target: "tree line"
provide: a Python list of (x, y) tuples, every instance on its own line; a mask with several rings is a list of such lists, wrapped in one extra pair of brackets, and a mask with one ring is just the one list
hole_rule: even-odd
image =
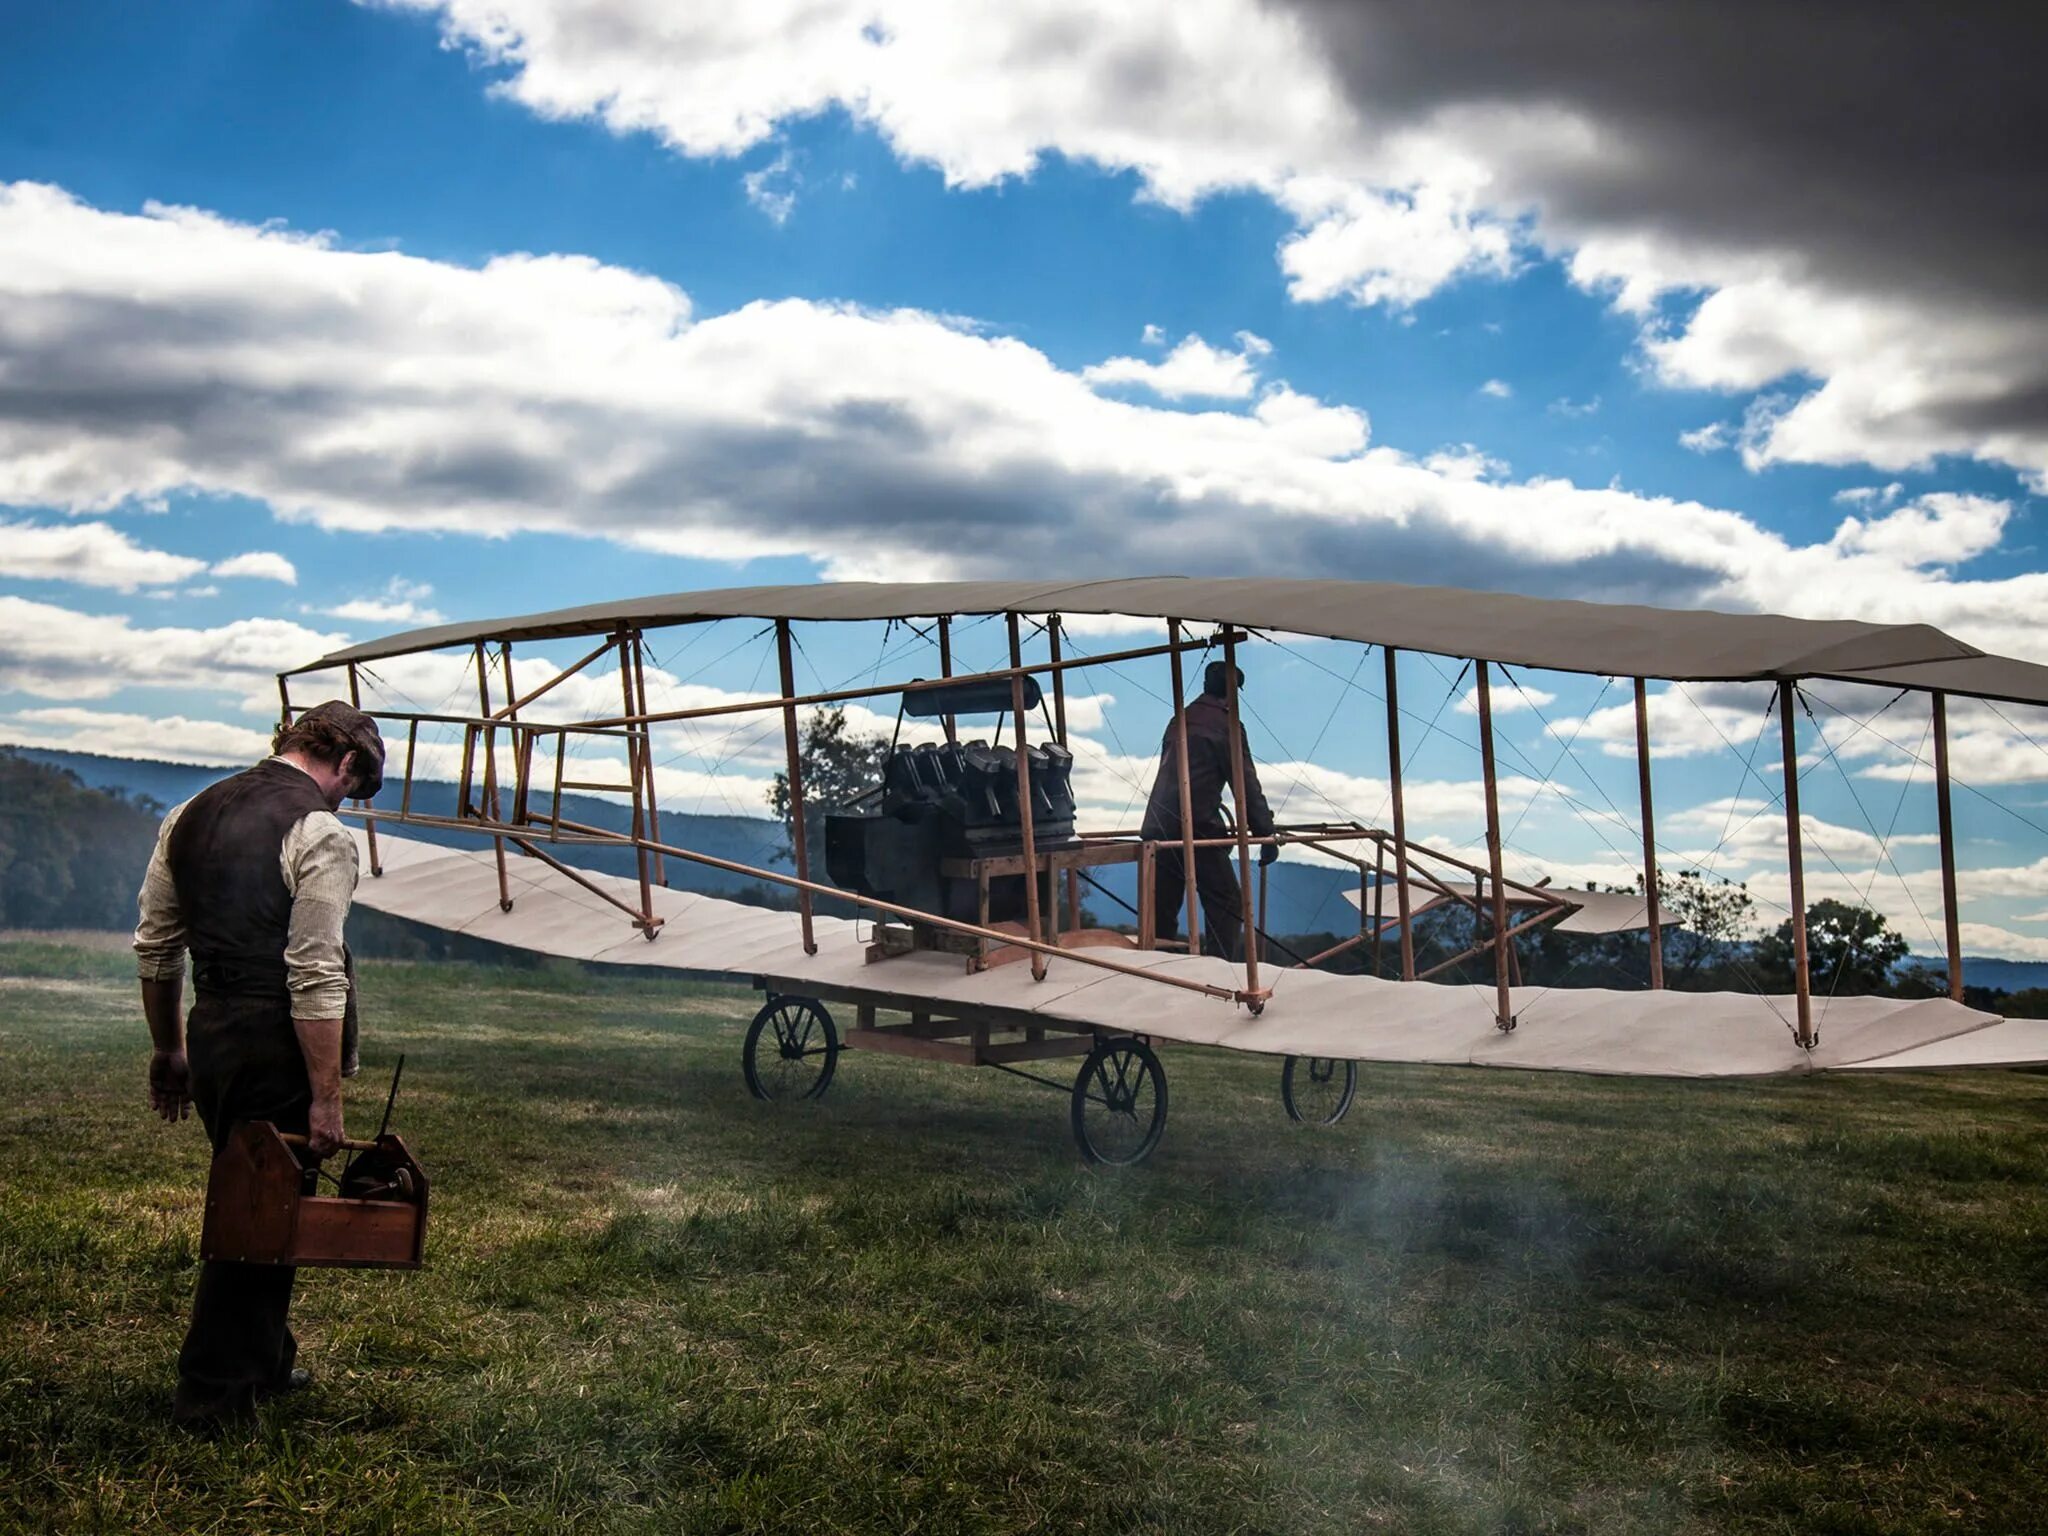
[(153, 799), (88, 787), (76, 774), (0, 749), (0, 926), (12, 928), (131, 928), (136, 920), (136, 897), (165, 808)]

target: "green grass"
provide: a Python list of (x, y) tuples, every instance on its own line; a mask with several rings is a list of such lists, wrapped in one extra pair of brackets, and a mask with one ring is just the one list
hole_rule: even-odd
[(373, 1130), (389, 1061), (409, 1052), (400, 1123), (436, 1181), (426, 1272), (304, 1274), (294, 1317), (317, 1388), (272, 1407), (248, 1438), (193, 1444), (167, 1427), (171, 1367), (194, 1274), (204, 1150), (196, 1126), (162, 1127), (143, 1105), (144, 1036), (124, 955), (22, 940), (0, 942), (0, 1527), (28, 1530), (1153, 1531), (2030, 1531), (2048, 1526), (2048, 1077), (2000, 1074), (1668, 1085), (1487, 1071), (1368, 1068), (1351, 1118), (1328, 1132), (1286, 1123), (1273, 1061), (1169, 1048), (1174, 1117), (1150, 1165), (1112, 1175), (1078, 1165), (1060, 1096), (999, 1076), (855, 1055), (822, 1105), (775, 1108), (745, 1098), (737, 1059), (751, 994), (657, 981), (391, 964), (366, 966), (367, 1069), (351, 1096), (351, 1130)]

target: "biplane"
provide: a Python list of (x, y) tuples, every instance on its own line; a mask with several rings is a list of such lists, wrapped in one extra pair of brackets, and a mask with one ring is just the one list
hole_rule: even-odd
[[(741, 1047), (746, 1088), (762, 1100), (812, 1100), (827, 1092), (843, 1051), (873, 1051), (1000, 1070), (1066, 1093), (1075, 1141), (1090, 1161), (1136, 1163), (1158, 1145), (1169, 1105), (1161, 1045), (1219, 1047), (1281, 1058), (1283, 1103), (1295, 1119), (1334, 1123), (1352, 1103), (1360, 1063), (1411, 1062), (1688, 1077), (2023, 1064), (2048, 1060), (2048, 1023), (2000, 1018), (1964, 1004), (1946, 711), (1950, 697), (2048, 705), (2048, 668), (1984, 653), (1931, 627), (1650, 608), (1352, 581), (1168, 577), (1081, 582), (826, 583), (689, 592), (418, 630), (342, 649), (278, 677), (285, 717), (316, 687), (347, 694), (381, 721), (391, 753), (383, 804), (352, 809), (366, 866), (359, 901), (404, 919), (550, 955), (752, 982), (765, 996)], [(1184, 784), (1177, 837), (1082, 823), (1070, 782), (1069, 681), (1093, 668), (1163, 663), (1185, 776), (1189, 659), (1220, 656), (1236, 730), (1239, 655), (1286, 635), (1379, 652), (1389, 797), (1385, 825), (1338, 817), (1198, 838)], [(1807, 951), (1798, 719), (1803, 686), (1865, 684), (1929, 699), (1949, 995), (1816, 998)], [(1667, 990), (1646, 683), (1767, 684), (1777, 717), (1795, 979), (1790, 995)], [(1634, 893), (1555, 887), (1505, 869), (1494, 691), (1508, 667), (1617, 679), (1633, 693), (1642, 880)], [(744, 717), (780, 723), (790, 813), (788, 858), (733, 859), (663, 837), (656, 734)], [(1461, 662), (1473, 680), (1486, 819), (1483, 857), (1415, 841), (1407, 829), (1399, 658), (1417, 652)], [(773, 641), (777, 692), (649, 702), (649, 636), (734, 621)], [(1320, 954), (1279, 958), (1261, 930), (1264, 843), (1344, 869), (1358, 928)], [(896, 700), (898, 731), (874, 785), (829, 807), (807, 802), (801, 736), (804, 711)], [(1516, 941), (1543, 926), (1582, 933), (1645, 932), (1649, 973), (1641, 990), (1523, 986)], [(799, 692), (794, 660), (805, 632), (859, 623), (905, 625), (908, 673)], [(1198, 919), (1193, 878), (1178, 935), (1162, 931), (1152, 898), (1163, 849), (1192, 871), (1198, 848), (1220, 846), (1236, 869), (1244, 934), (1219, 947)], [(380, 686), (386, 673), (432, 656), (471, 698), (428, 711)], [(1417, 922), (1447, 907), (1468, 916), (1469, 945), (1441, 965), (1417, 968)], [(682, 862), (786, 892), (785, 910), (668, 884)], [(1118, 865), (1135, 884), (1134, 924), (1091, 926), (1080, 893)], [(956, 624), (1002, 621), (1008, 658), (976, 670), (954, 666)], [(609, 796), (630, 818), (612, 829), (576, 815), (577, 795)], [(1119, 648), (1082, 655), (1069, 638), (1082, 615)], [(1371, 974), (1326, 969), (1340, 950), (1371, 952)], [(454, 804), (430, 812), (418, 787), (453, 780)], [(1243, 731), (1232, 749), (1232, 798), (1244, 804)], [(1045, 1075), (1061, 1057), (1079, 1061), (1072, 1083)], [(626, 872), (592, 867), (605, 850)], [(566, 646), (574, 661), (532, 659)]]

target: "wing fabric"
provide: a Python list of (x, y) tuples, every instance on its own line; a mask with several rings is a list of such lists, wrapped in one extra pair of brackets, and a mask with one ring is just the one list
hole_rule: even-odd
[[(1048, 1022), (1263, 1053), (1665, 1077), (1749, 1076), (1822, 1070), (2011, 1065), (2048, 1061), (2048, 1023), (2003, 1020), (1946, 999), (1836, 998), (1820, 1013), (1820, 1045), (1806, 1053), (1793, 1044), (1791, 997), (1528, 987), (1512, 992), (1519, 1028), (1503, 1034), (1492, 1023), (1492, 989), (1302, 971), (1276, 972), (1274, 997), (1258, 1018), (1225, 1002), (1059, 957), (1040, 983), (1020, 964), (968, 975), (959, 957), (921, 952), (868, 964), (864, 923), (820, 915), (814, 922), (819, 952), (804, 954), (797, 916), (700, 893), (655, 888), (652, 903), (665, 924), (652, 942), (640, 936), (620, 910), (537, 860), (507, 854), (513, 910), (501, 911), (493, 852), (432, 845), (379, 832), (380, 876), (364, 878), (355, 898), (364, 906), (433, 927), (544, 954), (730, 980), (760, 979), (779, 992), (831, 989), (889, 1009), (976, 1010), (1004, 1023)], [(1238, 971), (1219, 958), (1118, 950), (1118, 960), (1161, 973), (1235, 985)], [(630, 904), (638, 901), (636, 881), (594, 872), (588, 878)]]

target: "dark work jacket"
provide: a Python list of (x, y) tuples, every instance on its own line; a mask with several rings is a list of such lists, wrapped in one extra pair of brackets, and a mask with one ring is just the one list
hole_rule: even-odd
[[(1222, 813), (1222, 796), (1231, 784), (1230, 716), (1226, 702), (1204, 694), (1185, 707), (1194, 834), (1200, 838), (1225, 836), (1231, 830)], [(1160, 765), (1141, 826), (1142, 835), (1149, 840), (1174, 840), (1181, 835), (1177, 731), (1170, 719), (1163, 737)], [(1245, 804), (1238, 808), (1253, 836), (1270, 834), (1274, 826), (1247, 741), (1243, 753)]]
[[(310, 1090), (292, 1016), (286, 964), (292, 898), (280, 868), (282, 845), (291, 828), (308, 813), (331, 809), (318, 787), (300, 768), (271, 759), (204, 790), (184, 807), (170, 836), (167, 857), (193, 964), (196, 999), (186, 1030), (195, 1101), (218, 1145), (233, 1119), (272, 1118)], [(344, 1060), (352, 1052), (355, 1012), (352, 978), (344, 1025)]]

